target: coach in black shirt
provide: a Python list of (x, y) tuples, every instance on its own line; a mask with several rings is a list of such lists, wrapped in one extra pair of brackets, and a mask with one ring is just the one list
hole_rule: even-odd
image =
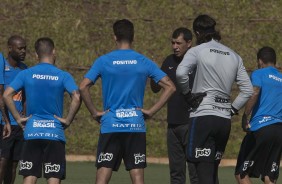
[[(167, 120), (168, 124), (167, 135), (167, 142), (169, 161), (170, 172), (170, 176), (171, 184), (186, 184), (186, 159), (185, 154), (187, 142), (187, 136), (189, 116), (189, 111), (188, 105), (185, 100), (182, 94), (176, 84), (176, 70), (179, 64), (182, 60), (187, 50), (191, 48), (192, 42), (192, 34), (190, 30), (182, 27), (175, 30), (172, 35), (172, 40), (171, 42), (174, 54), (169, 55), (164, 61), (161, 68), (170, 78), (173, 81), (177, 88), (176, 92), (172, 95), (167, 104)], [(197, 184), (198, 180), (195, 169), (193, 164), (189, 163), (188, 162), (188, 166), (190, 181), (191, 184)], [(156, 93), (160, 91), (161, 88), (155, 82), (151, 80), (151, 87), (152, 91)], [(194, 78), (194, 74), (190, 74), (192, 79)], [(189, 80), (189, 81), (193, 82), (193, 80)]]

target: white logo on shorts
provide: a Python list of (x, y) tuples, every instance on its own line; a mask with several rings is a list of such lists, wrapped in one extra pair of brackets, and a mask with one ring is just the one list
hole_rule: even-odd
[(276, 162), (273, 162), (271, 170), (271, 172), (274, 172), (278, 170), (278, 164), (277, 166)]
[(21, 170), (25, 169), (30, 170), (32, 168), (33, 164), (32, 162), (27, 162), (29, 161), (23, 162), (23, 160), (20, 160), (20, 166), (19, 170)]
[(102, 152), (101, 152), (98, 159), (98, 163), (102, 162), (103, 161), (111, 161), (113, 158), (113, 154), (111, 153), (105, 153), (105, 154)]
[(145, 162), (146, 161), (146, 157), (145, 154), (142, 154), (142, 156), (139, 152), (138, 154), (134, 154), (135, 160), (135, 164), (140, 164), (138, 163)]
[(243, 165), (243, 169), (241, 170), (246, 171), (248, 167), (251, 167), (254, 163), (254, 161), (245, 161)]
[(46, 163), (45, 166), (45, 173), (54, 172), (59, 172), (60, 170), (60, 165), (56, 164), (51, 165), (50, 163)]
[(208, 157), (211, 153), (211, 149), (203, 148), (204, 149), (198, 148), (196, 148), (196, 153), (195, 158), (198, 158), (204, 156), (204, 157)]
[(223, 152), (221, 152), (217, 151), (215, 156), (215, 160), (221, 160), (222, 156), (223, 156)]

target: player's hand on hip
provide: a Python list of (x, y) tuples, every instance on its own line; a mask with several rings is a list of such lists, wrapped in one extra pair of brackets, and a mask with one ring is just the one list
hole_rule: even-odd
[(27, 117), (21, 117), (21, 118), (17, 120), (18, 125), (24, 130), (25, 128), (26, 123), (28, 119), (32, 117), (32, 115), (31, 115)]
[(3, 139), (4, 139), (10, 136), (11, 132), (11, 124), (9, 123), (5, 123), (3, 130)]
[(241, 128), (242, 126), (243, 131), (248, 132), (250, 131), (250, 127), (251, 127), (249, 123), (249, 121), (246, 114), (244, 113), (242, 117)]
[(150, 111), (145, 109), (141, 109), (142, 112), (145, 120), (148, 119), (150, 119), (153, 115)]
[(61, 122), (64, 129), (68, 128), (70, 126), (70, 122), (68, 122), (66, 118), (62, 118), (57, 116), (58, 115), (55, 115), (53, 116)]
[(203, 100), (203, 99), (207, 94), (206, 92), (198, 93), (191, 93), (191, 91), (190, 91), (185, 95), (184, 96), (184, 97), (189, 107), (189, 111), (194, 110), (192, 109), (197, 109)]
[(96, 111), (96, 113), (92, 115), (93, 119), (95, 120), (100, 124), (101, 123), (101, 119), (103, 115), (110, 111), (109, 109), (105, 111)]

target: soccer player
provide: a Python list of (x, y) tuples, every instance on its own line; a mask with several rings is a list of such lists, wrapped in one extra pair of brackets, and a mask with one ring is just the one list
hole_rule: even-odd
[[(282, 99), (282, 75), (276, 67), (275, 69), (276, 61), (276, 54), (274, 49), (270, 47), (262, 47), (257, 54), (257, 61), (259, 69), (255, 71), (251, 74), (251, 79), (253, 86), (254, 93), (253, 94), (246, 104), (244, 113), (242, 117), (242, 126), (243, 130), (248, 132), (242, 143), (237, 161), (236, 170), (235, 175), (238, 183), (247, 184), (251, 183), (250, 177), (260, 177), (265, 184), (275, 184), (278, 178), (281, 154), (282, 150), (282, 107), (281, 103)], [(250, 121), (248, 121), (250, 113), (252, 113)]]
[[(16, 171), (19, 159), (20, 159), (21, 150), (23, 143), (23, 132), (21, 128), (17, 123), (10, 112), (5, 111), (5, 112), (1, 114), (5, 117), (9, 117), (6, 120), (2, 121), (2, 128), (4, 132), (6, 131), (9, 126), (11, 126), (11, 134), (9, 137), (5, 137), (2, 141), (2, 147), (0, 165), (0, 184), (4, 179), (4, 183), (10, 184), (14, 182), (16, 175)], [(26, 42), (21, 36), (15, 35), (8, 38), (8, 56), (6, 60), (4, 60), (4, 88), (6, 89), (13, 79), (17, 76), (19, 72), (27, 68), (27, 66), (22, 62), (25, 60), (26, 52)], [(24, 114), (24, 108), (23, 91), (20, 91), (13, 96), (13, 101), (15, 105), (17, 110), (20, 114)], [(4, 101), (2, 97), (0, 101)]]
[[(24, 137), (25, 141), (22, 150), (22, 154), (20, 162), (19, 174), (24, 176), (23, 184), (35, 184), (37, 180), (42, 174), (42, 165), (43, 167), (44, 176), (49, 184), (59, 184), (65, 177), (66, 168), (65, 153), (65, 140), (64, 129), (70, 125), (81, 104), (80, 96), (78, 89), (72, 76), (68, 73), (59, 69), (55, 65), (55, 51), (54, 42), (49, 38), (38, 38), (35, 44), (35, 50), (40, 63), (19, 73), (4, 92), (4, 100), (8, 108), (11, 112), (15, 120), (24, 131)], [(12, 98), (19, 90), (25, 90), (26, 98), (26, 103), (27, 117), (22, 117), (17, 110)], [(64, 91), (66, 91), (71, 95), (71, 102), (68, 113), (66, 118), (61, 118), (63, 114)]]
[[(90, 112), (93, 118), (99, 122), (101, 126), (97, 154), (96, 168), (97, 166), (96, 181), (97, 184), (105, 184), (109, 182), (113, 171), (117, 171), (123, 158), (126, 169), (129, 173), (133, 184), (140, 184), (144, 183), (144, 169), (146, 166), (146, 134), (145, 119), (153, 116), (166, 102), (175, 90), (175, 86), (165, 73), (161, 71), (155, 63), (146, 57), (131, 49), (134, 36), (134, 28), (133, 23), (126, 19), (122, 19), (115, 22), (113, 26), (114, 38), (118, 49), (111, 52), (98, 58), (86, 75), (80, 85), (81, 96), (86, 106)], [(143, 101), (146, 84), (148, 77), (153, 79), (157, 83), (164, 89), (158, 101), (149, 109), (143, 109)], [(104, 111), (98, 111), (93, 102), (90, 95), (89, 88), (94, 85), (99, 76), (102, 81), (102, 88)]]
[[(241, 57), (232, 50), (219, 42), (221, 38), (219, 33), (215, 29), (216, 21), (208, 15), (200, 15), (193, 21), (193, 30), (197, 39), (197, 45), (188, 50), (178, 67), (176, 73), (177, 80), (182, 92), (192, 108), (190, 115), (188, 135), (187, 158), (196, 165), (197, 175), (201, 184), (212, 184), (216, 183), (219, 164), (226, 147), (231, 127), (231, 115), (237, 112), (249, 99), (253, 92), (251, 83), (242, 61)], [(232, 104), (230, 98), (232, 85), (235, 80), (239, 86), (240, 92)], [(189, 84), (190, 79), (189, 75), (196, 67), (196, 72), (192, 92)]]
[[(168, 125), (167, 130), (167, 144), (169, 161), (170, 175), (170, 180), (171, 184), (182, 184), (186, 183), (186, 155), (185, 155), (187, 143), (187, 135), (189, 118), (189, 114), (188, 112), (189, 108), (180, 90), (177, 86), (176, 79), (176, 71), (177, 67), (182, 60), (187, 50), (191, 48), (192, 44), (192, 34), (190, 30), (186, 28), (180, 27), (175, 30), (172, 35), (171, 45), (174, 53), (170, 55), (166, 58), (162, 64), (161, 68), (168, 76), (173, 82), (176, 86), (176, 92), (172, 95), (167, 104), (167, 121)], [(192, 163), (188, 163), (188, 167), (190, 182), (192, 184), (197, 184), (198, 181), (195, 168)], [(161, 87), (151, 80), (151, 87), (152, 91), (156, 93), (160, 91)], [(194, 78), (194, 72), (189, 76)], [(190, 80), (192, 86), (193, 80)]]
[[(0, 111), (2, 115), (1, 120), (1, 125), (2, 125), (2, 121), (4, 124), (4, 126), (2, 126), (0, 126), (0, 153), (2, 149), (2, 139), (6, 139), (5, 138), (10, 136), (11, 130), (11, 125), (9, 121), (8, 120), (6, 113), (5, 106), (3, 98), (4, 88), (4, 75), (5, 59), (1, 52), (0, 55)], [(1, 169), (0, 171), (0, 176), (1, 174)], [(0, 163), (1, 165), (1, 161), (0, 159)]]

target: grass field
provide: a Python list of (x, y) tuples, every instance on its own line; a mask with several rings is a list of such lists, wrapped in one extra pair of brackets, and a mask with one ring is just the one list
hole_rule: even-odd
[[(93, 162), (67, 162), (67, 179), (62, 182), (64, 184), (95, 184), (95, 175), (96, 169)], [(168, 165), (160, 164), (149, 164), (145, 171), (145, 184), (169, 184), (169, 172)], [(236, 182), (233, 175), (234, 171), (234, 167), (220, 167), (219, 172), (219, 178), (220, 184), (236, 184)], [(131, 184), (129, 175), (127, 171), (126, 172), (123, 165), (118, 172), (114, 172), (110, 184)], [(18, 184), (22, 183), (22, 177), (18, 176), (15, 183)], [(42, 184), (46, 183), (45, 179), (40, 178), (37, 183)], [(259, 179), (253, 180), (253, 184), (257, 184), (262, 183)], [(276, 184), (282, 183), (281, 177)], [(280, 173), (282, 170), (280, 167)]]

